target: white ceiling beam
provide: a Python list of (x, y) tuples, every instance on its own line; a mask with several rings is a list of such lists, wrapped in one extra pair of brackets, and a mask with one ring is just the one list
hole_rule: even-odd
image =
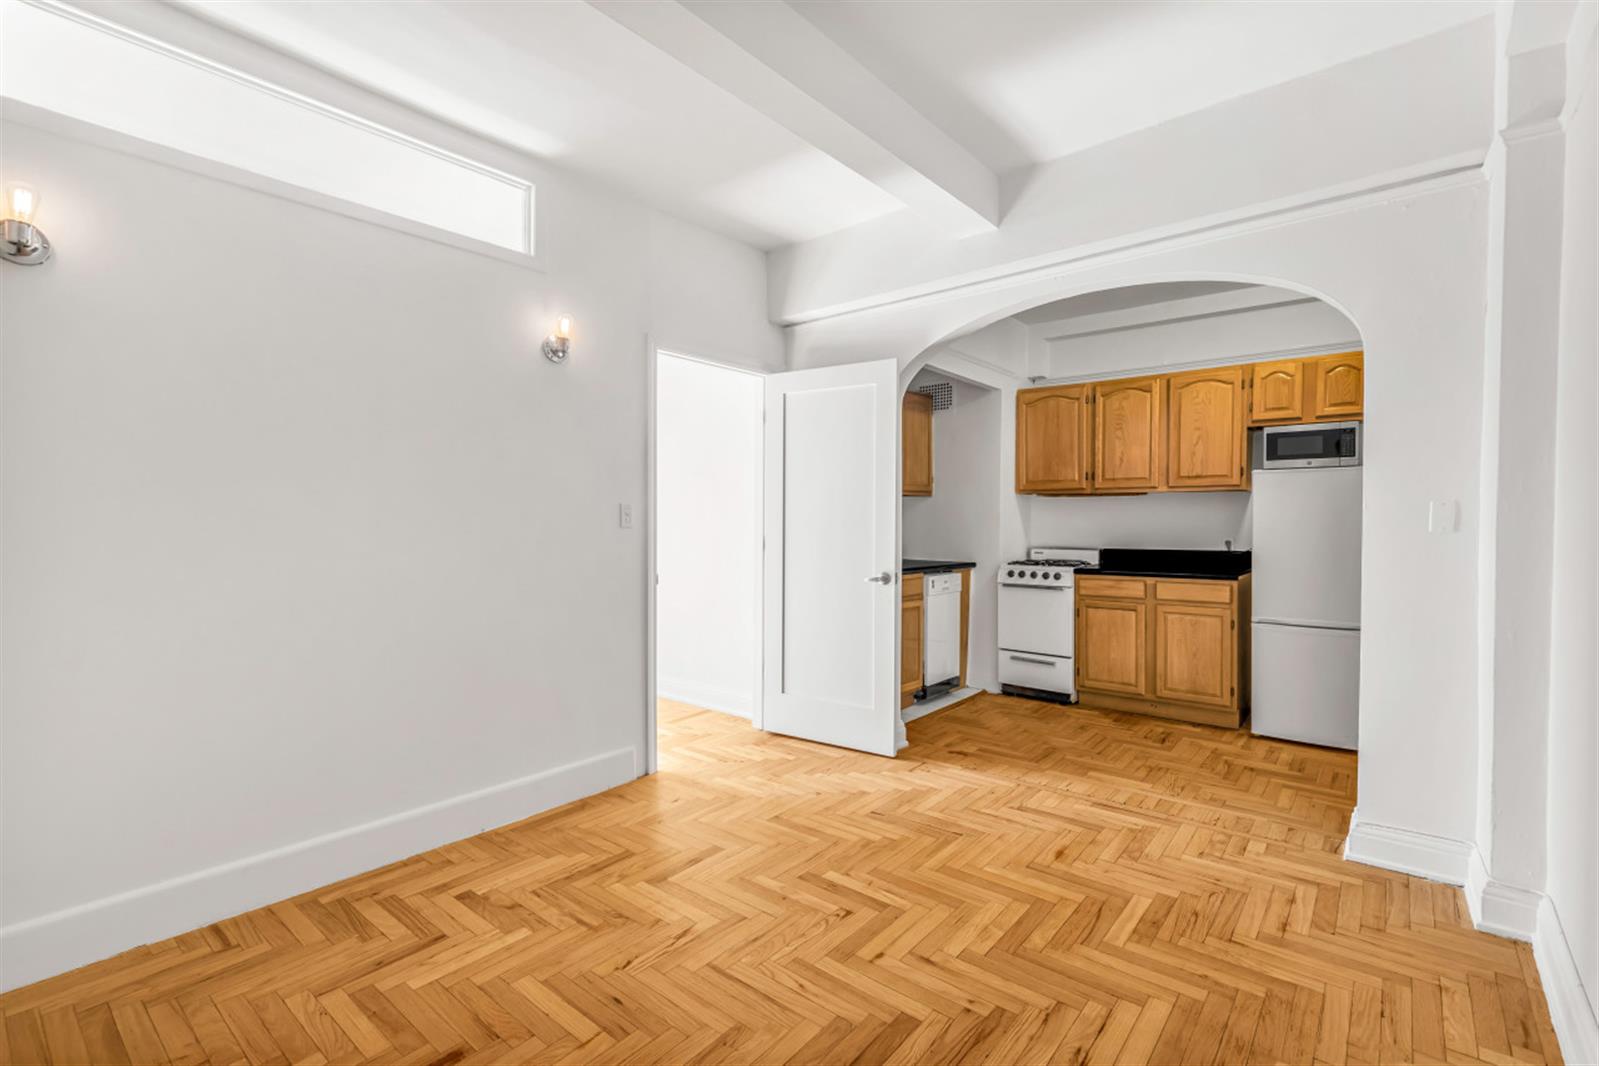
[(955, 237), (995, 230), (999, 219), (998, 176), (784, 2), (729, 3), (712, 0), (661, 0), (645, 4), (630, 0), (589, 0), (592, 6), (810, 144), (866, 178)]

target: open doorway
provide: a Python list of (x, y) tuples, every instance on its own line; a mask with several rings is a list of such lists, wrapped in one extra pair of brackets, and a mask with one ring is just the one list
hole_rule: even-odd
[(724, 729), (728, 716), (761, 725), (761, 657), (762, 417), (765, 387), (761, 375), (666, 351), (654, 351), (655, 462), (654, 539), (655, 548), (654, 711), (649, 727), (650, 767), (654, 771), (676, 732), (694, 731), (707, 722)]

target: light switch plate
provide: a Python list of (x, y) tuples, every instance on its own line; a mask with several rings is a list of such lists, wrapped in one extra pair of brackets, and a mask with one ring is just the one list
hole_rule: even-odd
[(626, 503), (620, 503), (618, 513), (619, 527), (625, 529), (631, 529), (633, 526), (633, 513), (631, 505)]
[(1436, 534), (1457, 532), (1459, 512), (1458, 502), (1454, 500), (1436, 500), (1429, 503), (1428, 520), (1428, 532)]

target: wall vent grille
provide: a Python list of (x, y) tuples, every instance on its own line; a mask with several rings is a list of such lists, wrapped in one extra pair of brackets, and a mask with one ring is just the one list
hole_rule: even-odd
[(938, 382), (916, 387), (914, 391), (932, 396), (933, 402), (933, 411), (949, 410), (953, 405), (953, 385), (949, 382)]

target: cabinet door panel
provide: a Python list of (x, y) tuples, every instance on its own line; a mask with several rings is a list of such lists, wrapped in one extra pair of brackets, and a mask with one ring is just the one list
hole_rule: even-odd
[(1237, 366), (1174, 374), (1168, 379), (1167, 484), (1170, 488), (1239, 488), (1245, 484), (1245, 433), (1243, 368)]
[(924, 621), (923, 576), (918, 574), (903, 577), (901, 631), (901, 707), (911, 705), (915, 693), (922, 685), (923, 639)]
[(1162, 442), (1164, 427), (1162, 412), (1163, 378), (1142, 378), (1094, 384), (1095, 446), (1094, 489), (1098, 492), (1135, 492), (1156, 490), (1162, 486)]
[(1313, 364), (1313, 409), (1310, 417), (1317, 420), (1357, 419), (1363, 417), (1363, 352), (1352, 352), (1318, 358)]
[(1254, 364), (1251, 369), (1252, 376), (1250, 424), (1294, 423), (1305, 418), (1305, 364), (1298, 360)]
[(933, 401), (931, 396), (923, 393), (906, 392), (902, 407), (902, 428), (903, 496), (931, 496), (933, 491)]
[(1142, 601), (1080, 599), (1078, 612), (1077, 669), (1079, 688), (1128, 695), (1144, 696), (1148, 694), (1146, 604)]
[(1231, 607), (1157, 603), (1155, 607), (1155, 698), (1228, 707), (1233, 703), (1233, 612)]
[(1090, 488), (1091, 417), (1089, 404), (1090, 385), (1074, 385), (1037, 389), (1020, 390), (1017, 395), (1016, 491), (1020, 493), (1086, 493)]

